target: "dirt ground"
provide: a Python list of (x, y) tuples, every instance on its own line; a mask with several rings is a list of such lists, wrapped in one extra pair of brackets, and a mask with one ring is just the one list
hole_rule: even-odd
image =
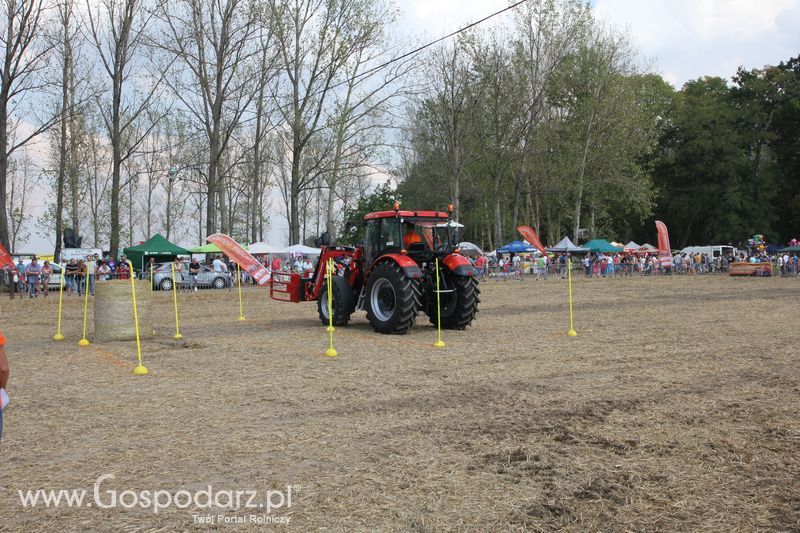
[[(567, 291), (561, 280), (484, 282), (478, 320), (466, 332), (445, 331), (446, 349), (434, 350), (435, 331), (422, 314), (409, 336), (396, 337), (373, 334), (362, 312), (334, 334), (338, 358), (322, 357), (328, 337), (313, 305), (271, 302), (265, 290), (245, 290), (245, 322), (239, 322), (235, 290), (180, 295), (183, 341), (172, 341), (172, 304), (168, 294), (154, 294), (159, 311), (159, 337), (142, 345), (148, 376), (134, 376), (135, 344), (118, 342), (80, 348), (80, 302), (74, 297), (65, 299), (64, 342), (54, 343), (57, 300), (0, 300), (0, 328), (6, 333), (12, 372), (0, 459), (0, 531), (228, 529), (227, 520), (290, 520), (270, 527), (299, 530), (497, 531), (504, 530), (800, 530), (800, 320), (800, 279), (735, 279), (724, 276), (575, 280), (575, 338), (568, 337)], [(96, 481), (102, 475), (101, 500), (126, 490), (178, 492), (256, 490), (262, 503), (268, 490), (292, 492), (292, 504), (266, 511), (189, 508), (94, 507), (23, 508), (17, 490), (86, 489), (89, 501)], [(208, 513), (212, 524), (198, 523)]]

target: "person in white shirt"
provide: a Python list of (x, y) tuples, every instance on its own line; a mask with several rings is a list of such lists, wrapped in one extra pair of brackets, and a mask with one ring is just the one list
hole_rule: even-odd
[(212, 267), (215, 272), (226, 272), (227, 268), (225, 264), (221, 259), (220, 257), (216, 257), (213, 261), (212, 263)]
[(304, 277), (312, 275), (313, 271), (313, 265), (307, 258), (303, 258), (301, 265), (301, 273)]

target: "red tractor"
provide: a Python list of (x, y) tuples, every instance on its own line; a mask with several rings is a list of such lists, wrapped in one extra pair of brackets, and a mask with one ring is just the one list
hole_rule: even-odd
[(452, 221), (448, 213), (432, 211), (405, 211), (395, 204), (395, 210), (371, 213), (365, 216), (366, 233), (364, 242), (356, 247), (331, 245), (325, 234), (317, 241), (322, 248), (320, 259), (311, 277), (305, 278), (295, 273), (274, 273), (269, 286), (272, 299), (294, 302), (317, 300), (319, 316), (323, 324), (329, 324), (326, 273), (327, 260), (333, 259), (335, 268), (332, 284), (333, 325), (339, 326), (347, 325), (354, 310), (366, 310), (368, 319), (376, 331), (388, 334), (405, 334), (414, 323), (421, 309), (435, 325), (437, 320), (436, 280), (439, 275), (442, 328), (463, 330), (471, 324), (478, 310), (480, 290), (470, 262), (456, 249), (458, 224)]

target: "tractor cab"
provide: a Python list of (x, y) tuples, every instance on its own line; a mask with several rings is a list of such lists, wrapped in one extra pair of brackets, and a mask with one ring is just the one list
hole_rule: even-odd
[(436, 256), (442, 257), (452, 253), (458, 240), (457, 231), (462, 225), (452, 221), (447, 213), (431, 211), (397, 211), (372, 212), (365, 217), (366, 230), (364, 244), (364, 256), (367, 267), (380, 257), (387, 254), (406, 254), (418, 262), (432, 259)]

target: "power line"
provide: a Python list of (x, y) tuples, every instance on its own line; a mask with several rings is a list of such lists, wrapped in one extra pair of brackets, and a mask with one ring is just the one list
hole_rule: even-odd
[(475, 22), (469, 24), (453, 32), (428, 43), (377, 66), (356, 75), (348, 81), (352, 81), (380, 70), (391, 64), (416, 54), (432, 46), (459, 34), (486, 21), (507, 11), (511, 10), (529, 0), (521, 0), (487, 16)]

